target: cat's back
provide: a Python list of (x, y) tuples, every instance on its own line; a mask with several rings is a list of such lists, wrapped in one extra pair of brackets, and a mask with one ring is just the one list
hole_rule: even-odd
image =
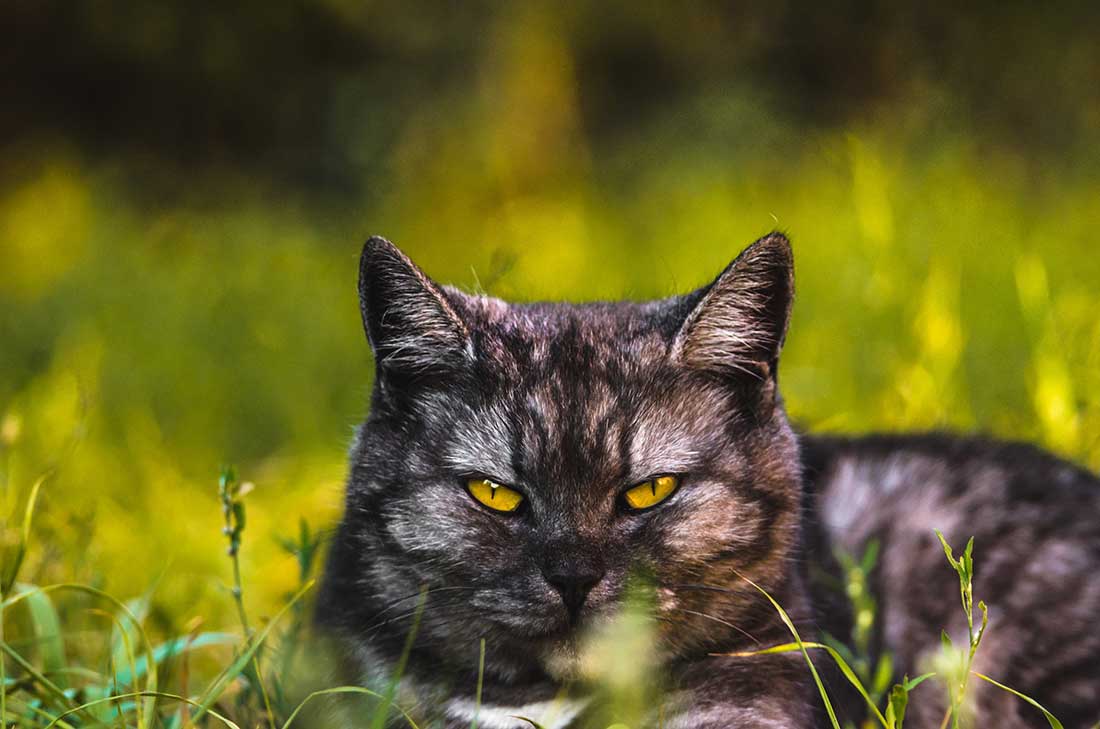
[[(915, 674), (938, 648), (941, 627), (965, 644), (965, 620), (959, 601), (958, 584), (934, 533), (938, 529), (958, 549), (974, 536), (975, 598), (989, 604), (990, 627), (979, 653), (977, 669), (1035, 697), (1070, 726), (1092, 726), (1100, 717), (1100, 582), (1100, 480), (1094, 474), (1032, 446), (983, 438), (933, 434), (914, 436), (886, 435), (851, 438), (804, 436), (801, 443), (806, 477), (810, 534), (820, 535), (810, 551), (838, 548), (858, 557), (872, 541), (881, 548), (870, 585), (877, 598), (876, 648), (891, 651), (899, 660), (899, 670)], [(995, 717), (1007, 716), (1002, 727), (1035, 725), (1034, 711), (1005, 693), (981, 689), (978, 701)], [(942, 709), (924, 709), (907, 726), (934, 726), (942, 716)]]
[(805, 436), (801, 439), (804, 470), (812, 487), (822, 525), (842, 544), (858, 545), (880, 532), (896, 533), (899, 529), (924, 533), (934, 542), (933, 528), (954, 539), (1003, 535), (1005, 526), (1035, 538), (1100, 536), (1100, 521), (1096, 510), (1100, 505), (1100, 478), (1087, 470), (1029, 444), (978, 437), (935, 433), (916, 435), (875, 435), (860, 437)]

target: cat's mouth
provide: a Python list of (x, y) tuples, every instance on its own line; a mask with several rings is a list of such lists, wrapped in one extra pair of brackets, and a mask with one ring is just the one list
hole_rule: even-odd
[(606, 622), (606, 611), (593, 607), (587, 607), (574, 615), (568, 613), (548, 619), (541, 623), (530, 635), (536, 642), (548, 644), (575, 643), (582, 642), (596, 628)]
[(524, 631), (526, 639), (540, 648), (544, 646), (555, 646), (559, 644), (580, 641), (589, 621), (582, 619), (575, 622), (565, 619), (541, 622), (536, 625), (531, 625)]

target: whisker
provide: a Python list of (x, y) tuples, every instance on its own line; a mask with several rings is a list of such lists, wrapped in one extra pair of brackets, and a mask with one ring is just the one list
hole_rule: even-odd
[(702, 612), (691, 610), (686, 608), (674, 607), (673, 609), (678, 611), (707, 619), (733, 629), (737, 631), (755, 643), (759, 646), (763, 644), (756, 637), (741, 627), (722, 619)]
[(425, 605), (421, 608), (414, 609), (401, 614), (388, 617), (365, 627), (364, 631), (371, 635), (382, 627), (413, 617), (419, 614), (428, 615), (430, 608), (455, 608), (463, 605), (462, 601), (456, 600), (448, 602), (437, 603), (430, 606)]
[(423, 596), (426, 597), (441, 592), (466, 591), (472, 591), (478, 589), (471, 586), (441, 586), (433, 588), (423, 589), (405, 596), (393, 599), (382, 608), (372, 615), (372, 619), (381, 615), (397, 607), (400, 603)]

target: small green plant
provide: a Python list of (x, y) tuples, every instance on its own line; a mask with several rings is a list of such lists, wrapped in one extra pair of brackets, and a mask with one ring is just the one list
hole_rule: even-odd
[[(852, 607), (853, 625), (849, 640), (845, 641), (827, 634), (823, 634), (823, 642), (831, 647), (850, 665), (862, 684), (867, 687), (871, 702), (878, 705), (891, 689), (891, 681), (893, 677), (893, 655), (888, 651), (882, 651), (876, 659), (872, 657), (872, 638), (878, 614), (878, 605), (870, 585), (871, 575), (878, 561), (879, 541), (873, 540), (866, 545), (863, 553), (858, 559), (843, 549), (837, 548), (834, 553), (842, 571), (841, 582), (831, 585), (834, 589), (843, 591)], [(831, 576), (821, 574), (821, 579), (831, 583), (835, 582)]]
[[(305, 604), (301, 601), (293, 603), (291, 624), (284, 634), (280, 643), (280, 665), (273, 684), (274, 701), (281, 707), (285, 707), (289, 702), (287, 682), (292, 680), (296, 670), (297, 660), (302, 645), (307, 613)], [(294, 557), (298, 565), (298, 590), (302, 589), (312, 580), (322, 539), (322, 535), (311, 530), (306, 520), (301, 517), (296, 538), (280, 538), (279, 543), (286, 552)], [(286, 599), (290, 599), (293, 595), (287, 594)]]
[[(912, 679), (907, 676), (888, 691), (884, 712), (857, 672), (841, 652), (831, 645), (803, 641), (788, 614), (765, 589), (745, 577), (740, 577), (763, 594), (777, 612), (794, 639), (793, 643), (787, 643), (759, 650), (726, 654), (731, 656), (746, 657), (800, 651), (808, 666), (834, 729), (841, 729), (832, 705), (808, 650), (823, 650), (837, 665), (843, 675), (863, 697), (873, 718), (885, 729), (903, 729), (905, 714), (910, 702), (910, 693), (930, 678), (939, 678), (947, 686), (949, 701), (941, 726), (957, 729), (963, 724), (963, 713), (970, 675), (974, 676), (1014, 695), (1039, 710), (1053, 729), (1063, 729), (1062, 724), (1044, 707), (1033, 699), (972, 669), (973, 661), (988, 626), (988, 610), (983, 601), (977, 601), (977, 607), (982, 619), (975, 628), (973, 584), (974, 569), (973, 554), (974, 539), (969, 540), (962, 554), (957, 559), (943, 535), (937, 529), (936, 534), (952, 567), (958, 575), (960, 596), (968, 627), (968, 643), (965, 650), (957, 650), (946, 632), (940, 632), (948, 669), (945, 674), (927, 673)], [(856, 636), (860, 629), (857, 617)]]
[(1053, 729), (1063, 729), (1060, 721), (1036, 701), (1015, 690), (1010, 688), (981, 673), (972, 670), (973, 660), (988, 625), (988, 609), (982, 600), (977, 603), (981, 616), (980, 624), (975, 631), (973, 585), (974, 565), (972, 556), (974, 540), (970, 538), (961, 557), (955, 558), (952, 549), (942, 534), (937, 529), (936, 534), (944, 550), (947, 559), (958, 575), (961, 602), (967, 618), (968, 632), (968, 647), (964, 650), (956, 649), (946, 632), (941, 632), (941, 638), (949, 664), (951, 656), (955, 657), (955, 671), (947, 677), (950, 704), (941, 726), (946, 727), (950, 720), (953, 729), (960, 727), (960, 715), (971, 675), (972, 675), (1014, 695), (1040, 710)]
[(973, 661), (988, 624), (988, 609), (982, 600), (976, 604), (981, 614), (980, 624), (975, 630), (973, 590), (973, 537), (968, 542), (961, 556), (955, 558), (952, 549), (940, 531), (935, 530), (948, 561), (958, 574), (960, 597), (967, 620), (968, 632), (968, 642), (965, 649), (957, 649), (946, 631), (941, 631), (941, 641), (944, 649), (943, 660), (947, 666), (944, 677), (949, 692), (949, 705), (943, 721), (943, 727), (950, 721), (953, 729), (959, 728)]
[[(240, 562), (241, 539), (246, 525), (246, 510), (243, 498), (255, 488), (252, 482), (239, 482), (233, 467), (223, 469), (219, 481), (219, 494), (224, 522), (223, 533), (228, 541), (227, 554), (231, 560), (233, 572), (233, 583), (230, 589), (235, 603), (246, 643), (254, 637), (244, 604)], [(271, 729), (275, 729), (275, 717), (261, 671), (262, 644), (258, 644), (250, 661), (245, 664), (242, 674), (245, 679), (245, 689), (238, 694), (238, 705), (243, 708), (248, 705), (251, 698), (257, 695), (262, 703), (262, 710)]]
[[(230, 591), (237, 609), (244, 636), (193, 630), (155, 645), (143, 626), (150, 613), (153, 590), (125, 604), (96, 588), (80, 584), (30, 585), (17, 579), (31, 545), (31, 525), (43, 477), (31, 487), (16, 538), (5, 540), (0, 599), (0, 727), (126, 727), (175, 729), (204, 723), (204, 715), (228, 727), (259, 726), (258, 715), (271, 727), (286, 729), (313, 695), (294, 706), (277, 706), (269, 699), (262, 672), (263, 649), (283, 616), (292, 610), (297, 618), (282, 636), (297, 645), (303, 622), (302, 598), (313, 584), (310, 578), (320, 540), (303, 521), (291, 551), (299, 558), (301, 585), (282, 610), (261, 628), (253, 628), (245, 611), (239, 556), (245, 524), (244, 497), (252, 487), (239, 483), (231, 469), (225, 470), (219, 482), (228, 552), (233, 566), (233, 584)], [(67, 593), (106, 607), (87, 611), (108, 621), (106, 660), (100, 666), (84, 664), (66, 651), (62, 616), (54, 596)], [(185, 666), (188, 655), (199, 650), (236, 646), (231, 662), (195, 695), (188, 692)], [(21, 608), (25, 614), (22, 633), (11, 636), (3, 632), (7, 619)], [(160, 688), (164, 675), (173, 673), (181, 686), (179, 693)], [(316, 693), (373, 693), (357, 687), (339, 687)], [(22, 644), (35, 649), (29, 656), (17, 647)], [(277, 670), (274, 685), (282, 676)]]
[(219, 479), (219, 494), (224, 522), (223, 532), (228, 542), (227, 553), (231, 560), (233, 568), (233, 582), (231, 593), (236, 604), (240, 621), (247, 638), (252, 634), (244, 606), (240, 564), (241, 539), (246, 523), (246, 511), (243, 499), (255, 486), (250, 482), (242, 483), (238, 481), (235, 471), (232, 467), (226, 467), (222, 472)]

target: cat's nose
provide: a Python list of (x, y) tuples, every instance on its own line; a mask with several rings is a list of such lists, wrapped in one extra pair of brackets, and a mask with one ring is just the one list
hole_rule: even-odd
[(578, 569), (549, 569), (543, 571), (544, 578), (560, 595), (570, 616), (571, 622), (576, 621), (589, 593), (599, 582), (603, 577), (606, 571), (593, 567)]

